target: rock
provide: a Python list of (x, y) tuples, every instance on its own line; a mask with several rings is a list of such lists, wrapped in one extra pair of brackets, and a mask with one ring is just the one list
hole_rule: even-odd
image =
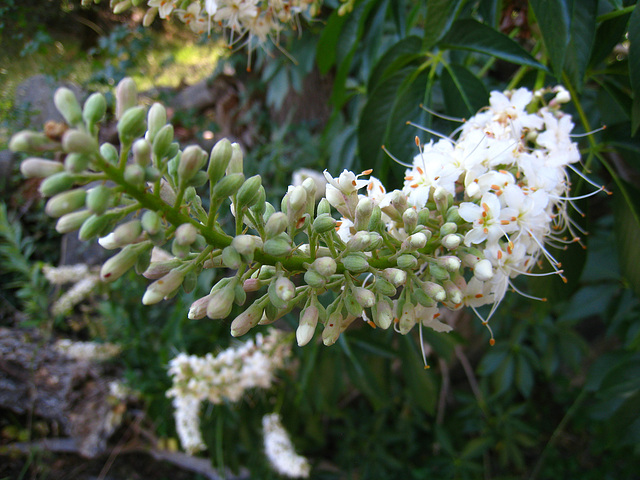
[(171, 107), (177, 110), (188, 110), (192, 109), (199, 110), (209, 107), (215, 104), (216, 98), (213, 91), (210, 88), (206, 79), (183, 89), (171, 100)]
[(5, 191), (9, 185), (11, 176), (13, 171), (14, 153), (8, 150), (0, 150), (0, 194), (4, 195)]

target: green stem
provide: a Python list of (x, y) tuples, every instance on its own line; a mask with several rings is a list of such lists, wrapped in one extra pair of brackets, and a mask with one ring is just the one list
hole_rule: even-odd
[(636, 5), (633, 5), (620, 9), (601, 15), (596, 18), (596, 23), (600, 23), (610, 19), (630, 13), (635, 9)]

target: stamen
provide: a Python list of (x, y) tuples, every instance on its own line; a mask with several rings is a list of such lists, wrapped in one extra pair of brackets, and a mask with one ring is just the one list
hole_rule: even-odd
[(446, 140), (450, 142), (455, 146), (455, 141), (454, 141), (450, 138), (434, 130), (419, 125), (409, 121), (408, 122), (407, 120), (406, 125), (410, 125), (421, 130)]
[(464, 123), (466, 122), (466, 119), (449, 116), (436, 112), (435, 111), (430, 109), (422, 104), (420, 104), (419, 107), (432, 115), (436, 117), (455, 122)]
[(391, 154), (383, 144), (381, 147), (384, 152), (394, 161), (399, 164), (408, 168), (413, 168), (413, 165), (401, 161)]

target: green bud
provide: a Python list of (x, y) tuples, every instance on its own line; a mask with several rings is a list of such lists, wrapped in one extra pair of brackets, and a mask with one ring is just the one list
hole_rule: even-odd
[(444, 288), (440, 285), (434, 282), (429, 282), (427, 281), (422, 284), (423, 289), (431, 298), (437, 302), (443, 302), (446, 298), (446, 293)]
[(342, 262), (346, 270), (353, 273), (363, 273), (369, 269), (369, 264), (366, 257), (363, 255), (353, 253), (343, 257)]
[(79, 130), (71, 129), (65, 132), (62, 138), (62, 148), (68, 153), (78, 153), (92, 155), (96, 153), (99, 149), (97, 141), (89, 134)]
[(262, 265), (256, 277), (260, 280), (269, 280), (275, 275), (276, 271), (275, 267), (268, 265)]
[(148, 166), (144, 168), (145, 176), (145, 181), (153, 183), (161, 179), (161, 174), (159, 170), (153, 166)]
[(243, 206), (250, 207), (255, 204), (259, 197), (261, 184), (261, 175), (255, 175), (246, 180), (242, 185), (238, 191), (237, 195), (237, 199), (238, 205)]
[(230, 245), (241, 255), (248, 259), (252, 260), (254, 251), (262, 244), (259, 238), (251, 235), (239, 235), (234, 237)]
[(150, 266), (151, 260), (151, 250), (146, 250), (139, 255), (134, 266), (134, 271), (135, 269), (136, 274), (140, 275), (144, 274)]
[(78, 235), (79, 240), (83, 241), (87, 241), (97, 236), (102, 234), (113, 218), (107, 214), (101, 215), (93, 214), (83, 223)]
[(284, 302), (289, 302), (295, 295), (295, 285), (286, 277), (282, 276), (277, 279), (275, 283), (275, 287), (276, 295)]
[(465, 221), (460, 217), (459, 212), (459, 207), (457, 206), (451, 206), (446, 213), (445, 218), (446, 218), (446, 222), (451, 223), (461, 224)]
[(341, 312), (334, 312), (329, 317), (327, 321), (323, 330), (322, 336), (323, 342), (325, 346), (330, 346), (334, 344), (337, 340), (341, 332), (343, 320)]
[(407, 277), (407, 273), (403, 270), (395, 268), (388, 268), (381, 271), (381, 275), (395, 287), (398, 287), (405, 284)]
[(250, 208), (258, 217), (264, 214), (266, 210), (266, 193), (264, 187), (261, 185), (258, 189), (258, 193), (255, 200), (253, 205)]
[(288, 220), (286, 214), (278, 212), (271, 215), (267, 221), (265, 227), (265, 233), (267, 239), (272, 238), (284, 232), (288, 225)]
[(172, 254), (179, 258), (184, 259), (191, 251), (191, 249), (189, 245), (180, 245), (178, 242), (174, 241), (172, 243), (171, 250)]
[(177, 228), (175, 232), (175, 240), (179, 245), (186, 246), (190, 246), (195, 242), (198, 231), (192, 224), (188, 223), (184, 223)]
[(430, 212), (428, 208), (424, 207), (418, 212), (418, 224), (420, 225), (427, 226), (430, 220)]
[(122, 13), (132, 7), (132, 0), (123, 0), (113, 6), (113, 12), (114, 14), (118, 14)]
[(117, 129), (121, 142), (128, 144), (134, 139), (142, 136), (146, 130), (146, 111), (145, 107), (139, 106), (128, 108), (123, 114), (117, 124)]
[[(167, 116), (165, 107), (159, 103), (154, 103), (150, 108), (148, 112), (147, 119), (148, 128), (147, 135), (147, 140), (153, 145), (156, 136), (160, 130), (162, 128), (166, 125), (167, 121)], [(171, 136), (173, 138), (173, 132)], [(173, 131), (173, 127), (171, 130)]]
[(213, 189), (213, 198), (222, 199), (229, 197), (235, 194), (239, 189), (244, 181), (244, 175), (241, 173), (235, 173), (226, 176), (216, 183)]
[(107, 260), (102, 266), (100, 274), (102, 281), (106, 282), (110, 282), (114, 281), (120, 277), (135, 264), (139, 255), (151, 248), (151, 243), (144, 243), (142, 244), (136, 244), (128, 245), (122, 249), (119, 253)]
[(171, 158), (170, 153), (170, 148), (173, 142), (174, 130), (172, 124), (167, 124), (162, 127), (157, 133), (154, 137), (152, 146), (153, 154), (159, 159), (167, 157)]
[(462, 236), (458, 234), (450, 234), (445, 236), (441, 240), (441, 245), (450, 250), (456, 249), (461, 243), (462, 241)]
[(313, 230), (319, 234), (328, 232), (335, 229), (337, 223), (335, 219), (328, 214), (321, 214), (314, 220), (313, 225)]
[(375, 281), (374, 286), (377, 292), (390, 297), (395, 295), (397, 291), (393, 284), (381, 277), (376, 277)]
[(273, 238), (266, 240), (263, 247), (264, 254), (270, 255), (277, 258), (283, 258), (289, 255), (292, 251), (291, 242), (290, 238), (284, 233)]
[(179, 159), (177, 169), (177, 174), (181, 184), (186, 184), (202, 167), (204, 163), (206, 154), (199, 146), (192, 145), (187, 147), (186, 147)]
[(233, 320), (231, 327), (231, 336), (236, 337), (241, 336), (247, 333), (251, 328), (255, 327), (262, 318), (265, 308), (264, 302), (260, 300), (257, 300), (248, 308)]
[(370, 308), (374, 305), (376, 300), (375, 295), (372, 291), (366, 288), (362, 287), (353, 287), (351, 290), (357, 302), (364, 308)]
[(449, 255), (447, 256), (442, 256), (435, 259), (436, 264), (441, 267), (452, 273), (456, 272), (460, 269), (461, 265), (461, 260), (457, 256)]
[(239, 144), (235, 142), (231, 144), (232, 155), (226, 168), (226, 174), (228, 175), (232, 174), (243, 173), (243, 153), (241, 148)]
[(417, 211), (413, 208), (408, 208), (403, 214), (404, 230), (409, 234), (413, 233), (417, 225), (418, 219), (418, 215)]
[(429, 265), (429, 272), (433, 278), (440, 281), (447, 280), (449, 279), (449, 272), (445, 269), (433, 263)]
[(83, 189), (76, 189), (60, 193), (52, 197), (47, 203), (45, 207), (45, 213), (51, 217), (58, 218), (64, 215), (72, 212), (84, 206), (85, 205), (86, 191)]
[(343, 302), (346, 309), (349, 315), (356, 317), (362, 316), (363, 311), (363, 307), (357, 300), (353, 293), (350, 291), (345, 291), (343, 298)]
[(59, 87), (54, 94), (54, 103), (57, 109), (61, 114), (69, 125), (76, 126), (82, 122), (82, 111), (75, 95), (71, 90), (65, 87)]
[(58, 220), (55, 228), (58, 233), (63, 234), (71, 232), (79, 229), (84, 222), (92, 214), (87, 210), (79, 210), (81, 211), (74, 212), (61, 216)]
[(207, 307), (207, 316), (212, 319), (222, 319), (227, 317), (231, 312), (235, 298), (235, 282), (229, 282), (223, 287), (213, 292)]
[(449, 222), (443, 224), (440, 229), (440, 236), (443, 237), (447, 235), (456, 233), (458, 228), (457, 224)]
[(335, 274), (337, 267), (336, 261), (330, 257), (320, 257), (315, 260), (311, 266), (317, 273), (326, 278), (330, 277), (331, 275)]
[(412, 234), (404, 240), (402, 244), (402, 247), (407, 250), (414, 251), (425, 247), (427, 242), (427, 238), (425, 234), (420, 232)]
[(306, 207), (307, 197), (307, 191), (301, 186), (296, 186), (288, 193), (287, 206), (287, 211), (292, 215), (297, 215), (300, 211)]
[(149, 305), (158, 303), (168, 296), (178, 288), (179, 288), (183, 281), (188, 270), (184, 269), (176, 268), (164, 276), (149, 285), (146, 290), (141, 301), (145, 305)]
[(162, 225), (161, 217), (154, 211), (146, 210), (142, 216), (141, 221), (141, 225), (144, 231), (152, 235), (156, 234), (160, 229)]
[(140, 186), (144, 184), (145, 180), (145, 169), (139, 165), (135, 164), (130, 164), (125, 167), (123, 176), (126, 182), (136, 186)]
[(372, 209), (372, 213), (370, 217), (368, 226), (368, 230), (372, 232), (379, 232), (383, 227), (382, 219), (381, 218), (382, 212), (380, 207), (376, 206)]
[(105, 160), (114, 165), (118, 163), (119, 159), (118, 151), (117, 151), (116, 147), (109, 143), (103, 143), (100, 147), (100, 153)]
[(410, 269), (412, 270), (418, 268), (418, 261), (413, 255), (409, 254), (404, 254), (397, 257), (397, 262), (398, 268), (405, 270)]
[(271, 304), (277, 309), (283, 309), (288, 307), (288, 300), (284, 300), (279, 296), (279, 292), (277, 286), (277, 281), (284, 277), (279, 276), (276, 280), (269, 283), (268, 288), (268, 297)]
[(243, 288), (244, 287), (240, 283), (236, 283), (234, 289), (234, 302), (238, 305), (244, 305), (244, 304), (246, 300), (246, 293)]
[(451, 281), (449, 280), (444, 282), (443, 286), (445, 290), (448, 300), (454, 305), (460, 305), (463, 301), (463, 294), (459, 287), (458, 287)]
[(151, 159), (151, 147), (149, 143), (146, 139), (141, 138), (135, 141), (132, 148), (134, 161), (137, 164), (145, 168), (150, 163)]
[(87, 191), (86, 204), (87, 208), (93, 213), (97, 215), (101, 215), (110, 207), (112, 189), (104, 185), (99, 185)]
[(211, 152), (207, 173), (212, 184), (216, 183), (223, 177), (231, 159), (233, 151), (230, 141), (224, 137), (216, 143)]
[(309, 343), (309, 342), (313, 337), (318, 321), (319, 315), (319, 311), (317, 307), (313, 305), (311, 305), (301, 311), (298, 328), (296, 330), (296, 337), (298, 345), (301, 347)]
[(369, 246), (370, 240), (369, 233), (365, 231), (359, 231), (348, 240), (346, 247), (346, 251), (351, 252), (358, 252), (367, 251)]
[(142, 232), (141, 222), (138, 220), (132, 220), (118, 226), (114, 231), (114, 239), (116, 243), (120, 246), (128, 245), (132, 243), (139, 237)]
[(118, 84), (116, 88), (116, 117), (119, 121), (127, 110), (134, 107), (137, 103), (137, 88), (135, 82), (129, 77), (124, 77)]
[(199, 171), (189, 180), (188, 185), (191, 187), (195, 188), (199, 188), (206, 184), (209, 181), (208, 176), (206, 172), (202, 171)]
[(355, 220), (354, 224), (357, 231), (362, 231), (368, 229), (370, 219), (373, 212), (373, 202), (367, 197), (361, 197), (358, 202), (355, 213)]
[(407, 334), (414, 326), (416, 323), (415, 307), (410, 302), (406, 302), (403, 307), (401, 313), (398, 324), (398, 331), (403, 335)]
[(318, 217), (324, 214), (329, 215), (331, 214), (331, 205), (326, 198), (322, 198), (318, 204), (317, 211), (317, 215)]
[(91, 126), (96, 124), (102, 120), (106, 113), (107, 105), (105, 97), (100, 93), (94, 93), (88, 97), (83, 106), (82, 116), (87, 125)]
[(326, 278), (314, 270), (307, 270), (304, 275), (304, 280), (306, 284), (315, 289), (320, 289), (324, 287), (326, 283)]
[(390, 299), (386, 297), (382, 297), (378, 296), (376, 304), (372, 308), (372, 317), (374, 322), (378, 327), (383, 329), (387, 329), (391, 326), (394, 317), (393, 312), (392, 303)]
[(242, 264), (242, 259), (240, 255), (235, 248), (231, 246), (226, 246), (222, 251), (222, 261), (225, 266), (230, 269), (235, 270), (239, 269)]
[(26, 158), (20, 165), (20, 170), (23, 176), (27, 178), (45, 178), (57, 173), (62, 172), (64, 169), (63, 165), (59, 162), (40, 158)]
[(446, 212), (453, 202), (453, 196), (447, 191), (442, 187), (437, 187), (433, 194), (433, 199), (439, 211), (443, 213)]
[(71, 153), (66, 156), (64, 163), (64, 166), (66, 170), (72, 173), (80, 173), (87, 169), (90, 159), (86, 154), (75, 153)]
[(205, 318), (208, 304), (211, 299), (211, 294), (208, 295), (200, 298), (192, 303), (189, 310), (188, 314), (188, 318), (193, 320), (198, 319)]
[(435, 301), (430, 297), (427, 294), (423, 289), (417, 288), (412, 291), (411, 294), (412, 301), (414, 301), (425, 307), (431, 307), (435, 305)]
[(28, 153), (33, 152), (40, 152), (59, 149), (60, 144), (50, 139), (44, 133), (25, 130), (12, 136), (12, 137), (9, 143), (9, 149), (15, 152), (24, 152)]
[(158, 279), (169, 273), (169, 272), (183, 264), (183, 263), (180, 259), (172, 258), (170, 260), (160, 261), (155, 261), (150, 263), (150, 264), (144, 272), (143, 276), (148, 279)]

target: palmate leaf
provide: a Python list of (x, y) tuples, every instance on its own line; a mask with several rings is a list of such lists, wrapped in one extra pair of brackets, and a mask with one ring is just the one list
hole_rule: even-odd
[(565, 56), (570, 39), (571, 29), (571, 13), (573, 9), (573, 0), (530, 0), (529, 4), (535, 15), (541, 32), (547, 55), (548, 56), (553, 70), (557, 78), (562, 78), (562, 69), (564, 62)]
[(471, 19), (457, 20), (438, 44), (442, 48), (461, 49), (473, 51), (493, 56), (516, 64), (529, 66), (541, 70), (548, 71), (548, 69), (534, 58), (514, 40), (490, 27)]

